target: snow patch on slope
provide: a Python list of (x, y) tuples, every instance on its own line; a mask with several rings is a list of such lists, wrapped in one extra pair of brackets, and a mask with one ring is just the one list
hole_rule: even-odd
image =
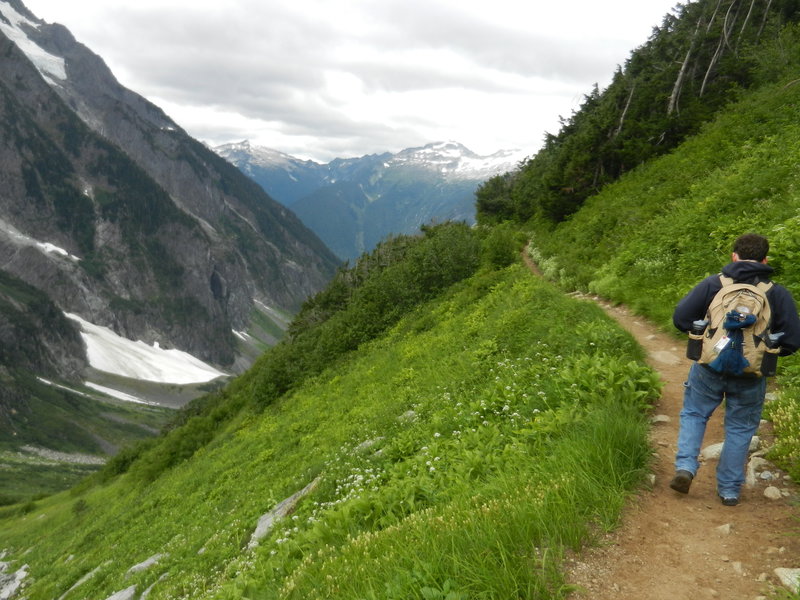
[(156, 402), (151, 402), (126, 393), (118, 390), (87, 381), (85, 385), (90, 388), (100, 392), (108, 396), (128, 402), (153, 406), (161, 406)]
[(39, 24), (30, 20), (22, 15), (6, 2), (0, 2), (0, 10), (9, 23), (0, 18), (0, 30), (24, 52), (44, 77), (55, 83), (59, 80), (63, 81), (67, 79), (64, 59), (48, 53), (29, 38), (24, 31), (24, 27), (39, 28)]
[[(119, 399), (124, 401), (153, 406), (161, 406), (157, 403), (148, 401), (120, 391), (87, 381), (85, 386), (100, 392), (108, 396)], [(47, 385), (58, 388), (83, 397), (92, 398), (90, 395), (67, 386), (50, 381), (41, 377), (37, 377), (37, 380)]]
[(81, 260), (79, 257), (71, 254), (63, 248), (49, 242), (41, 242), (22, 233), (9, 223), (0, 218), (0, 234), (5, 234), (9, 241), (18, 246), (31, 246), (35, 247), (43, 253), (47, 255), (57, 255), (71, 260), (77, 262)]
[(87, 346), (88, 361), (92, 367), (101, 371), (136, 379), (161, 383), (184, 384), (205, 382), (227, 375), (187, 353), (176, 349), (165, 350), (159, 347), (157, 343), (151, 346), (141, 341), (132, 341), (118, 335), (108, 328), (95, 325), (74, 314), (64, 313), (67, 317), (77, 322), (80, 326), (82, 336)]

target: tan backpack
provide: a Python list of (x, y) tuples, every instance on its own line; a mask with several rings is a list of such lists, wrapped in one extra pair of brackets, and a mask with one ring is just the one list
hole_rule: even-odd
[(733, 310), (745, 316), (755, 315), (755, 322), (751, 325), (742, 328), (741, 352), (748, 364), (742, 372), (762, 375), (761, 367), (764, 354), (768, 350), (766, 340), (771, 324), (771, 309), (766, 293), (774, 285), (770, 282), (760, 282), (755, 285), (744, 283), (736, 283), (732, 278), (720, 275), (722, 286), (710, 303), (707, 313), (708, 326), (704, 336), (701, 356), (698, 362), (711, 365), (726, 347), (730, 345), (732, 337), (724, 326), (727, 314)]

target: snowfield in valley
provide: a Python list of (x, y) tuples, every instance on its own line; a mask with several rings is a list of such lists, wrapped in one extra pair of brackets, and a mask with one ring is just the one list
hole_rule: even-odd
[(187, 353), (176, 349), (161, 349), (157, 343), (151, 346), (141, 341), (132, 341), (118, 335), (108, 328), (95, 325), (74, 314), (65, 313), (67, 317), (77, 322), (80, 326), (82, 336), (87, 346), (87, 354), (90, 365), (98, 370), (126, 377), (160, 383), (185, 384), (206, 382), (228, 374), (218, 370)]

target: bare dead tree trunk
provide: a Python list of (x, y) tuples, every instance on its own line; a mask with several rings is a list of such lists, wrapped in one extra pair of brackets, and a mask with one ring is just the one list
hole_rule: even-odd
[(629, 93), (626, 103), (622, 112), (617, 126), (613, 132), (610, 138), (612, 140), (619, 135), (623, 126), (624, 120), (631, 103), (634, 93), (636, 85), (634, 82)]
[(763, 19), (756, 36), (756, 42), (759, 41), (767, 20), (772, 0), (768, 0), (765, 10)]
[(727, 47), (733, 51), (733, 49), (730, 44), (730, 33), (734, 23), (735, 23), (735, 16), (730, 26), (728, 25), (728, 21), (730, 14), (732, 10), (737, 4), (737, 0), (733, 0), (726, 13), (725, 18), (723, 24), (723, 38)]
[(698, 21), (690, 43), (690, 45), (680, 69), (672, 90), (667, 110), (667, 116), (671, 115), (677, 108), (678, 100), (692, 52), (695, 46), (698, 33), (702, 20), (701, 16)]
[(718, 0), (717, 4), (708, 23), (706, 30), (706, 33), (709, 33), (710, 30), (716, 17), (717, 13), (722, 2), (722, 0)]
[(719, 43), (706, 71), (699, 93), (700, 98), (703, 95), (710, 76), (719, 59), (722, 54), (725, 45), (729, 46), (729, 33), (728, 21), (731, 11), (736, 4), (736, 0), (733, 0), (726, 13), (722, 26), (722, 31)]
[(736, 50), (738, 53), (738, 47), (747, 24), (753, 11), (754, 5), (756, 0), (752, 0), (748, 11), (746, 15), (739, 33), (736, 43)]
[(718, 45), (712, 58), (709, 64), (703, 79), (699, 93), (699, 97), (703, 96), (708, 80), (712, 71), (722, 52), (724, 41), (722, 36), (719, 41)]

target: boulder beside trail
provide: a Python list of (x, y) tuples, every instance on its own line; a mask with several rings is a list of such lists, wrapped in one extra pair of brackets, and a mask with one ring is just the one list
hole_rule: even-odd
[(776, 575), (784, 586), (791, 590), (795, 594), (800, 593), (800, 568), (776, 568), (774, 571)]

